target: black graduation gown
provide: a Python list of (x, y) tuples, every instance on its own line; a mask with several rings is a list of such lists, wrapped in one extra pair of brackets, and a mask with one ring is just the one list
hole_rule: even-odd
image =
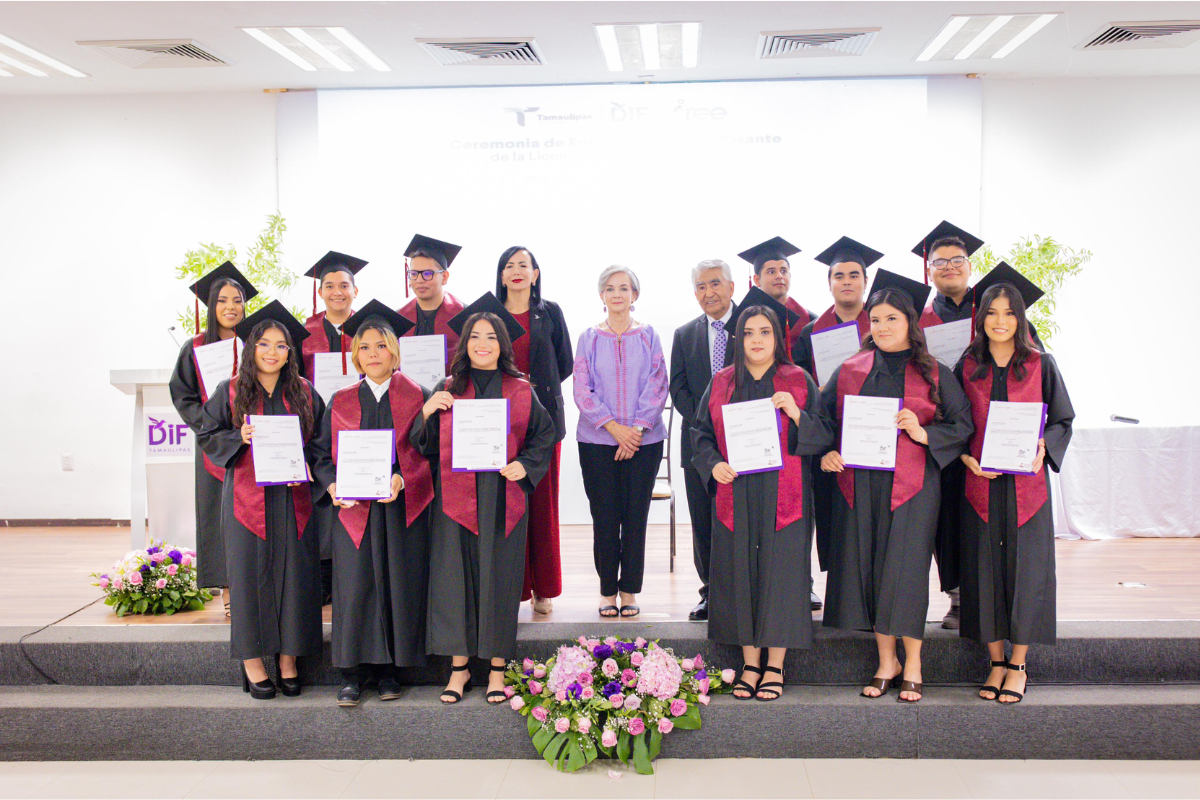
[[(780, 472), (773, 471), (739, 475), (732, 484), (734, 527), (732, 531), (718, 519), (714, 502), (709, 577), (708, 638), (721, 643), (740, 646), (810, 648), (813, 642), (813, 623), (809, 612), (813, 515), (812, 455), (827, 451), (832, 440), (832, 428), (818, 416), (819, 395), (815, 382), (808, 376), (808, 397), (798, 424), (788, 419), (788, 452), (803, 457), (804, 508), (802, 518), (776, 531), (776, 510)], [(694, 465), (706, 481), (717, 464), (723, 461), (709, 408), (711, 382), (699, 402), (693, 422)], [(770, 398), (774, 393), (774, 366), (762, 378), (733, 393), (732, 402)]]
[[(320, 545), (320, 559), (326, 563), (323, 568), (326, 572), (325, 582), (328, 587), (328, 571), (330, 567), (329, 561), (332, 557), (332, 534), (336, 509), (333, 505), (327, 492), (315, 493), (313, 515), (317, 522), (317, 532)], [(322, 318), (323, 328), (328, 345), (328, 352), (339, 353), (342, 346), (341, 331), (326, 318)], [(349, 371), (354, 369), (348, 349), (345, 362)], [(311, 382), (315, 381), (315, 375), (304, 376)]]
[[(926, 427), (928, 436), (923, 487), (914, 497), (892, 512), (890, 506), (894, 472), (875, 470), (855, 470), (855, 506), (851, 510), (835, 481), (832, 493), (832, 531), (824, 626), (923, 639), (928, 605), (928, 585), (941, 495), (940, 470), (964, 452), (973, 429), (968, 400), (950, 369), (938, 363), (941, 419)], [(876, 352), (873, 366), (859, 393), (864, 396), (903, 398), (908, 351), (898, 355)], [(837, 368), (821, 395), (821, 414), (840, 431), (836, 415), (837, 385), (842, 367)]]
[[(1059, 471), (1071, 436), (1074, 413), (1064, 382), (1052, 355), (1042, 354), (1042, 398), (1048, 409), (1044, 434), (1047, 501), (1025, 525), (1017, 526), (1018, 517), (1014, 476), (1003, 474), (989, 482), (988, 523), (983, 521), (965, 496), (963, 484), (959, 484), (962, 535), (961, 612), (960, 636), (984, 642), (1008, 640), (1015, 644), (1056, 644), (1056, 586), (1054, 538), (1049, 470)], [(988, 357), (993, 371), (991, 401), (1008, 401), (1007, 367), (996, 367)], [(961, 379), (963, 366), (961, 361), (955, 372)]]
[[(509, 535), (505, 536), (506, 480), (495, 472), (479, 472), (475, 475), (478, 509), (478, 535), (451, 519), (442, 511), (443, 493), (438, 465), (434, 463), (435, 494), (430, 524), (430, 571), (426, 649), (429, 654), (511, 658), (515, 650), (517, 620), (525, 572), (528, 509)], [(517, 457), (528, 473), (519, 483), (527, 499), (548, 469), (555, 438), (554, 421), (532, 392), (530, 418), (523, 448)], [(412, 428), (409, 441), (424, 454), (437, 459), (440, 441), (440, 412), (426, 420), (419, 414)], [(471, 370), (477, 399), (500, 399), (502, 395), (499, 372)], [(444, 389), (444, 380), (435, 387), (435, 392)]]
[[(227, 469), (222, 491), (221, 515), (224, 532), (231, 604), (238, 610), (232, 615), (230, 630), (231, 658), (244, 660), (282, 653), (295, 656), (320, 654), (322, 643), (321, 596), (316, 513), (311, 516), (303, 535), (298, 538), (291, 486), (262, 486), (265, 497), (266, 538), (262, 540), (237, 520), (234, 513), (235, 464), (246, 447), (230, 410), (228, 381), (222, 382), (204, 407), (204, 428), (197, 438), (214, 463)], [(263, 415), (288, 414), (280, 387), (263, 402)], [(324, 402), (308, 382), (315, 419), (324, 414)], [(310, 465), (314, 461), (310, 436), (305, 453)]]
[[(334, 507), (332, 538), (333, 576), (332, 633), (332, 664), (346, 670), (366, 663), (416, 667), (425, 664), (425, 621), (428, 580), (428, 514), (421, 515), (408, 527), (404, 490), (392, 503), (372, 502), (364, 535), (358, 549), (339, 519), (340, 508)], [(332, 450), (332, 403), (322, 417), (320, 432), (312, 447), (316, 458), (313, 469), (317, 485), (326, 489), (337, 480)], [(386, 430), (394, 427), (388, 391), (377, 402), (367, 379), (360, 382), (357, 393), (362, 415), (359, 430)], [(396, 430), (398, 441), (407, 439), (408, 430)], [(393, 454), (393, 475), (401, 472)]]
[[(224, 538), (221, 526), (221, 503), (222, 481), (212, 476), (203, 466), (203, 449), (197, 445), (194, 454), (197, 581), (200, 587), (222, 587), (228, 585)], [(169, 389), (173, 405), (196, 437), (203, 424), (201, 380), (195, 365), (193, 342), (189, 339), (182, 346), (169, 382)]]

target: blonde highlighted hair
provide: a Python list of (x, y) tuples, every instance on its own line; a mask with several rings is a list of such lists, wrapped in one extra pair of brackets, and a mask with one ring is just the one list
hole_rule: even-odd
[(358, 362), (359, 349), (364, 332), (374, 330), (384, 337), (387, 350), (392, 354), (394, 360), (393, 369), (398, 369), (400, 360), (400, 350), (397, 338), (391, 329), (381, 324), (376, 324), (372, 321), (368, 321), (361, 326), (353, 338), (350, 351), (351, 360), (356, 371), (360, 374), (366, 374)]

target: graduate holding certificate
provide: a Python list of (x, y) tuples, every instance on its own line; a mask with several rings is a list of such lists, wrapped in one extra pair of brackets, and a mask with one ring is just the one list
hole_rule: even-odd
[[(966, 468), (965, 499), (961, 504), (961, 635), (988, 644), (992, 669), (978, 696), (1003, 703), (1020, 702), (1027, 687), (1026, 657), (1029, 645), (1056, 643), (1056, 594), (1054, 538), (1048, 467), (1059, 471), (1070, 439), (1074, 412), (1061, 375), (1053, 358), (1031, 345), (1026, 309), (1042, 295), (1039, 289), (1023, 277), (1018, 282), (992, 282), (990, 272), (980, 294), (975, 337), (956, 370), (970, 403), (975, 426), (968, 453), (960, 457)], [(1004, 456), (1004, 441), (992, 442), (996, 436), (1033, 443), (1032, 462), (1024, 474), (1004, 474), (981, 465), (992, 451)], [(1008, 433), (999, 432), (994, 417), (1000, 404), (1019, 413)], [(1005, 659), (1005, 639), (1012, 644), (1012, 657)], [(1015, 462), (1025, 458), (1013, 452)], [(1044, 431), (1037, 437), (1044, 418)]]
[[(241, 350), (235, 328), (244, 318), (245, 303), (257, 294), (256, 290), (231, 262), (226, 262), (202, 277), (190, 287), (197, 299), (196, 334), (182, 346), (169, 383), (169, 389), (174, 406), (194, 434), (202, 428), (204, 404), (222, 381), (232, 376)], [(195, 506), (198, 585), (202, 587), (228, 587), (225, 554), (225, 543), (220, 517), (222, 482), (225, 471), (213, 462), (200, 447), (195, 447)], [(201, 301), (207, 306), (206, 326), (200, 331), (198, 306)], [(230, 614), (229, 595), (224, 594), (226, 615)]]
[[(256, 435), (250, 417), (283, 416), (297, 418), (303, 442), (309, 445), (325, 407), (314, 387), (302, 377), (299, 347), (307, 332), (279, 301), (273, 301), (237, 326), (246, 343), (236, 377), (221, 384), (204, 406), (204, 421), (197, 440), (215, 464), (227, 470), (222, 491), (221, 511), (225, 531), (229, 590), (237, 613), (232, 616), (230, 630), (231, 656), (243, 662), (243, 688), (255, 699), (270, 699), (276, 695), (276, 683), (268, 676), (262, 658), (277, 655), (279, 688), (287, 696), (297, 696), (301, 691), (296, 662), (298, 656), (319, 655), (322, 645), (318, 542), (309, 481), (260, 486), (251, 449)], [(312, 462), (312, 452), (305, 452), (305, 462)]]
[[(820, 468), (835, 477), (825, 626), (874, 632), (880, 658), (874, 678), (861, 692), (866, 698), (882, 697), (894, 681), (900, 680), (899, 700), (912, 703), (921, 699), (921, 648), (928, 605), (929, 576), (940, 497), (939, 471), (963, 452), (973, 428), (968, 402), (951, 371), (930, 357), (918, 324), (917, 309), (923, 305), (929, 290), (925, 285), (893, 275), (888, 287), (872, 293), (866, 307), (872, 327), (861, 351), (841, 365), (821, 394), (821, 415), (843, 436), (846, 399), (853, 396), (902, 400), (902, 406), (892, 419), (898, 435), (894, 470), (849, 467), (837, 449), (823, 456)], [(896, 651), (896, 637), (903, 637), (906, 656), (902, 674)]]
[[(497, 704), (506, 699), (503, 691), (505, 664), (515, 654), (518, 613), (525, 570), (528, 499), (548, 468), (555, 435), (554, 422), (515, 367), (511, 340), (525, 332), (490, 292), (450, 321), (461, 335), (452, 359), (450, 372), (422, 408), (410, 431), (410, 442), (424, 455), (437, 458), (430, 535), (430, 566), (426, 648), (429, 654), (452, 656), (451, 676), (440, 700), (448, 704), (460, 702), (471, 686), (468, 661), (473, 656), (490, 661), (487, 702)], [(505, 444), (505, 466), (498, 471), (457, 471), (451, 466), (455, 449), (453, 414), (458, 401), (477, 399), (508, 401), (509, 423)]]
[[(380, 700), (394, 700), (400, 696), (399, 667), (424, 666), (429, 558), (428, 509), (434, 494), (429, 461), (410, 444), (408, 433), (430, 393), (396, 369), (401, 355), (397, 339), (413, 324), (375, 299), (347, 320), (343, 329), (353, 337), (350, 352), (356, 370), (367, 376), (361, 382), (337, 391), (327, 409), (315, 445), (314, 477), (319, 486), (326, 487), (335, 507), (332, 532), (333, 588), (331, 648), (333, 665), (342, 671), (344, 683), (336, 698), (339, 706), (356, 706), (367, 684), (375, 682)], [(383, 492), (373, 488), (382, 480), (387, 482)]]
[[(709, 566), (708, 637), (717, 642), (742, 646), (744, 666), (734, 686), (735, 699), (777, 700), (783, 693), (783, 664), (787, 648), (811, 648), (814, 628), (808, 605), (813, 504), (810, 457), (826, 451), (833, 442), (831, 425), (817, 414), (819, 395), (813, 378), (789, 361), (786, 336), (775, 311), (767, 305), (743, 305), (734, 329), (735, 363), (718, 371), (700, 401), (691, 432), (696, 470), (716, 480), (711, 557)], [(759, 442), (754, 448), (740, 448), (734, 444), (734, 431)], [(765, 461), (781, 459), (782, 467), (765, 465)]]

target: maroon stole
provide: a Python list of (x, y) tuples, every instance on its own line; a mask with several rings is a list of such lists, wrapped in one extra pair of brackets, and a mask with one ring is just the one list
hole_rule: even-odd
[[(248, 447), (238, 459), (235, 465), (234, 490), (234, 515), (236, 520), (261, 539), (266, 540), (265, 497), (265, 487), (257, 486), (251, 451)], [(294, 511), (296, 520), (298, 539), (302, 537), (312, 512), (310, 484), (302, 483), (292, 488)], [(236, 380), (229, 382), (229, 401), (232, 415), (236, 396)], [(285, 397), (284, 406), (290, 412), (290, 407)], [(263, 403), (260, 398), (259, 411), (261, 415)]]
[[(209, 398), (201, 378), (199, 365), (195, 355), (195, 348), (205, 344), (206, 333), (199, 333), (192, 338), (193, 350), (193, 361), (202, 403), (206, 403)], [(223, 480), (226, 471), (212, 462), (206, 453), (202, 453), (202, 463), (205, 471), (218, 480)], [(236, 375), (237, 367), (237, 360), (235, 357), (233, 375)], [(236, 336), (231, 340), (231, 346), (235, 347)]]
[[(388, 395), (395, 434), (396, 455), (403, 480), (407, 523), (410, 527), (433, 499), (433, 485), (429, 462), (408, 443), (407, 435), (417, 414), (421, 412), (424, 402), (420, 386), (397, 370), (392, 376), (388, 391)], [(362, 411), (358, 396), (361, 381), (337, 391), (330, 402), (333, 457), (336, 465), (339, 432), (345, 430), (360, 431)], [(350, 508), (338, 508), (338, 516), (357, 549), (361, 546), (369, 516), (372, 500), (359, 500)]]
[[(448, 517), (477, 535), (479, 534), (475, 473), (471, 471), (453, 471), (452, 466), (452, 429), (450, 413), (443, 411), (440, 415), (440, 469), (443, 511)], [(502, 396), (509, 401), (510, 424), (507, 440), (507, 460), (510, 464), (518, 455), (524, 444), (531, 413), (532, 392), (529, 382), (502, 373)], [(526, 497), (517, 482), (501, 478), (506, 481), (506, 520), (505, 537), (509, 535), (526, 512)], [(468, 378), (465, 392), (454, 399), (475, 399), (474, 383)]]
[[(835, 312), (835, 307), (831, 305), (816, 321), (811, 333), (816, 333), (843, 323), (837, 316)], [(870, 325), (869, 316), (864, 305), (864, 309), (860, 313), (856, 319), (860, 340), (870, 332)]]
[[(464, 309), (464, 305), (449, 292), (444, 292), (442, 303), (435, 314), (434, 321), (434, 333), (446, 335), (447, 365), (459, 339), (459, 335), (452, 330), (447, 323)], [(417, 302), (415, 298), (396, 312), (402, 316), (415, 323), (417, 322)], [(403, 334), (407, 336), (416, 336), (416, 327)]]
[(943, 320), (935, 313), (932, 305), (923, 310), (919, 320), (919, 327), (923, 330), (929, 327), (943, 324)]
[[(924, 485), (926, 450), (914, 441), (905, 432), (898, 439), (896, 462), (890, 505), (890, 509), (894, 511), (919, 493)], [(874, 364), (876, 350), (867, 350), (852, 356), (843, 363), (838, 379), (836, 412), (838, 420), (842, 421), (845, 395), (858, 395)], [(928, 426), (935, 416), (936, 408), (927, 395), (929, 387), (911, 360), (906, 365), (903, 407), (913, 411), (923, 427)], [(854, 508), (854, 467), (847, 467), (837, 474), (838, 485), (850, 508)], [(937, 370), (933, 372), (935, 387), (940, 377)]]
[[(970, 379), (978, 363), (967, 356), (963, 366), (964, 387), (971, 404), (975, 430), (970, 441), (969, 453), (978, 461), (981, 456), (983, 440), (989, 411), (993, 377), (993, 371), (989, 368), (985, 377), (975, 381)], [(1047, 502), (1048, 495), (1043, 465), (1036, 475), (1014, 475), (1019, 527), (1026, 524)], [(1035, 349), (1025, 363), (1025, 379), (1018, 382), (1012, 368), (1007, 371), (1008, 401), (1043, 403), (1041, 354)], [(989, 520), (990, 481), (967, 470), (966, 476), (965, 493), (975, 511), (985, 523)]]
[(790, 310), (800, 315), (801, 322), (794, 326), (788, 327), (786, 319), (780, 321), (787, 330), (788, 353), (791, 353), (796, 341), (811, 316), (808, 311), (790, 296), (785, 298), (784, 305)]
[[(780, 433), (780, 444), (783, 457), (783, 469), (779, 474), (776, 503), (776, 531), (802, 518), (804, 501), (802, 458), (790, 454), (788, 446), (788, 427), (785, 423)], [(730, 402), (734, 388), (734, 366), (728, 366), (713, 375), (708, 407), (714, 426), (720, 454), (728, 460), (722, 406)], [(777, 364), (773, 382), (775, 392), (790, 392), (801, 410), (807, 405), (808, 389), (804, 371), (800, 368), (785, 364)], [(734, 530), (733, 496), (732, 484), (717, 483), (716, 507), (718, 519), (730, 530)]]
[[(324, 325), (326, 312), (321, 312), (314, 315), (304, 322), (304, 326), (310, 335), (302, 342), (302, 359), (306, 377), (311, 381), (315, 380), (315, 354), (331, 352), (329, 345), (329, 340)], [(349, 374), (348, 370), (354, 369), (348, 362), (349, 356), (347, 352), (351, 343), (351, 339), (342, 333), (342, 349), (344, 374)]]

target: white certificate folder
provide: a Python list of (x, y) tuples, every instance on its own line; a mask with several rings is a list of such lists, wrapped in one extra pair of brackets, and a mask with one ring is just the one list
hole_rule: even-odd
[(392, 469), (395, 450), (395, 429), (338, 431), (338, 455), (335, 480), (339, 499), (362, 500), (377, 500), (391, 497)]
[(266, 486), (308, 482), (304, 445), (298, 415), (248, 415), (249, 422), (255, 429), (251, 444), (252, 457), (257, 486)]
[(782, 428), (782, 419), (770, 398), (722, 405), (726, 451), (730, 467), (740, 475), (783, 469), (779, 435)]
[(984, 471), (1018, 475), (1033, 475), (1032, 466), (1038, 447), (1038, 441), (1043, 437), (1048, 405), (1041, 403), (993, 401), (989, 405), (988, 416), (980, 458), (980, 466)]
[(840, 454), (846, 466), (855, 468), (894, 471), (899, 428), (895, 425), (895, 417), (904, 405), (901, 398), (885, 398), (854, 395), (847, 395), (844, 399)]
[(468, 400), (456, 399), (451, 409), (452, 443), (452, 472), (500, 471), (507, 463), (507, 439), (510, 427), (509, 399), (480, 399)]

